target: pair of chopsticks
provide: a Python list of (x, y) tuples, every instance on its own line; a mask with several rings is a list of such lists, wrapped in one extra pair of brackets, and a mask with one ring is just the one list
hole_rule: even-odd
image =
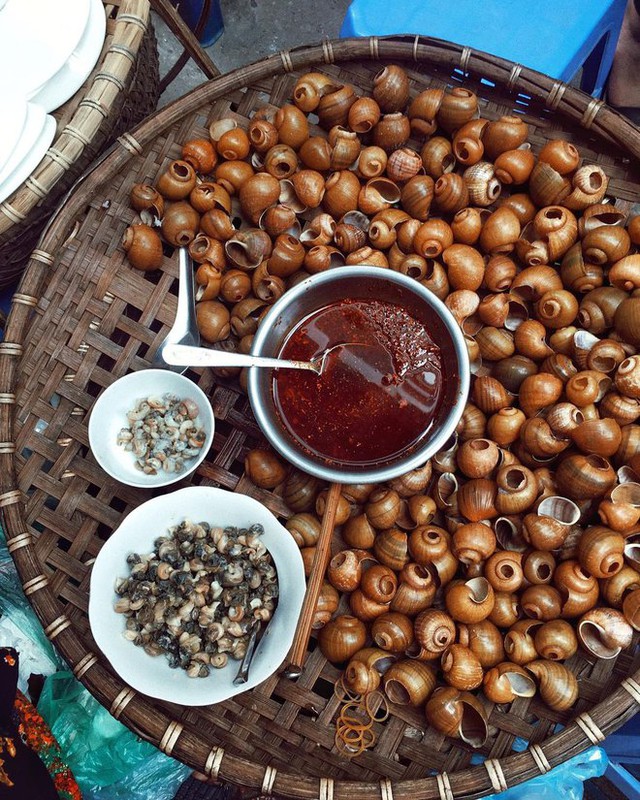
[(329, 489), (322, 519), (321, 528), (317, 543), (306, 592), (292, 647), (289, 654), (289, 662), (283, 673), (287, 678), (296, 679), (302, 674), (304, 662), (310, 637), (312, 623), (326, 569), (330, 559), (331, 551), (331, 542), (335, 524), (335, 520), (342, 487), (340, 483), (332, 483)]

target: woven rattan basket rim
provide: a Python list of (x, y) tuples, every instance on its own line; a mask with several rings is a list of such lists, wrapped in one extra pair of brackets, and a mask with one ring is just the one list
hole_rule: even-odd
[(345, 800), (349, 798), (414, 798), (418, 799), (472, 797), (502, 790), (539, 775), (601, 740), (636, 712), (640, 701), (640, 671), (625, 680), (610, 696), (545, 741), (522, 752), (466, 769), (413, 780), (366, 782), (314, 777), (279, 771), (224, 752), (223, 747), (210, 747), (205, 738), (195, 735), (130, 688), (101, 664), (98, 654), (89, 652), (52, 592), (34, 550), (32, 537), (24, 521), (22, 495), (16, 484), (13, 411), (23, 338), (28, 329), (31, 307), (36, 305), (57, 251), (97, 186), (124, 169), (128, 161), (154, 139), (159, 131), (175, 123), (190, 110), (257, 81), (302, 68), (334, 63), (364, 60), (402, 60), (451, 71), (456, 70), (482, 76), (510, 94), (524, 93), (561, 116), (618, 146), (632, 161), (640, 157), (640, 132), (630, 122), (598, 100), (535, 71), (495, 57), (440, 40), (417, 36), (393, 36), (329, 41), (284, 52), (229, 73), (194, 90), (152, 116), (118, 140), (112, 151), (68, 197), (50, 224), (33, 255), (14, 300), (0, 354), (0, 438), (9, 445), (0, 449), (0, 502), (8, 535), (8, 546), (17, 565), (24, 588), (46, 631), (70, 664), (75, 674), (114, 716), (165, 752), (207, 774), (260, 790), (293, 797)]
[[(109, 45), (92, 72), (91, 81), (69, 120), (59, 132), (40, 162), (30, 175), (13, 194), (0, 204), (0, 236), (7, 235), (13, 227), (27, 221), (29, 212), (44, 201), (55, 186), (81, 156), (112, 111), (118, 95), (126, 89), (128, 76), (135, 63), (139, 47), (148, 25), (150, 16), (150, 0), (121, 0)], [(105, 3), (106, 14), (113, 5)]]

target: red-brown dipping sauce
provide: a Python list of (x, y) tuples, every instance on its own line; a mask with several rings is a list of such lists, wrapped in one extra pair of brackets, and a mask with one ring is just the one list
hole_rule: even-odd
[(273, 395), (276, 408), (288, 433), (311, 454), (324, 460), (363, 465), (382, 462), (405, 453), (419, 444), (433, 426), (443, 399), (443, 386), (455, 369), (452, 344), (434, 341), (438, 336), (401, 306), (394, 303), (369, 299), (344, 299), (332, 303), (312, 313), (291, 331), (279, 355), (286, 359), (310, 360), (336, 344), (355, 343), (359, 345), (340, 347), (329, 353), (322, 376), (309, 371), (287, 369), (274, 370)]

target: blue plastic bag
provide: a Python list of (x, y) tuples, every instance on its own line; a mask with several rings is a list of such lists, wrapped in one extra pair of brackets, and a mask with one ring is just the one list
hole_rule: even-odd
[(491, 795), (486, 800), (560, 800), (582, 800), (584, 793), (584, 783), (587, 779), (603, 775), (609, 762), (606, 752), (601, 747), (592, 747), (562, 763), (545, 774), (527, 781), (498, 794)]
[(179, 783), (190, 773), (187, 767), (165, 755), (152, 745), (144, 741), (111, 716), (70, 672), (61, 671), (47, 678), (38, 705), (38, 709), (56, 737), (85, 797), (99, 800), (171, 800)]

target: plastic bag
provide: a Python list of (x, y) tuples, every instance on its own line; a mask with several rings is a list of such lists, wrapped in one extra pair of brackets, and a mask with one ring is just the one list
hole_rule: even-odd
[(498, 794), (489, 796), (486, 800), (559, 800), (582, 800), (584, 793), (584, 781), (590, 778), (603, 775), (609, 762), (605, 751), (599, 747), (592, 747), (557, 766), (546, 774), (529, 780)]
[(85, 797), (103, 800), (170, 800), (179, 784), (189, 772), (187, 767), (163, 754), (152, 745), (142, 740), (111, 716), (75, 678), (72, 673), (63, 671), (47, 678), (37, 707), (51, 728), (59, 743)]
[(5, 543), (4, 534), (0, 528), (0, 644), (13, 647), (19, 652), (19, 670), (18, 687), (23, 693), (28, 694), (28, 678), (33, 674), (50, 675), (63, 667), (63, 663), (48, 640), (36, 615), (24, 594), (17, 571)]

